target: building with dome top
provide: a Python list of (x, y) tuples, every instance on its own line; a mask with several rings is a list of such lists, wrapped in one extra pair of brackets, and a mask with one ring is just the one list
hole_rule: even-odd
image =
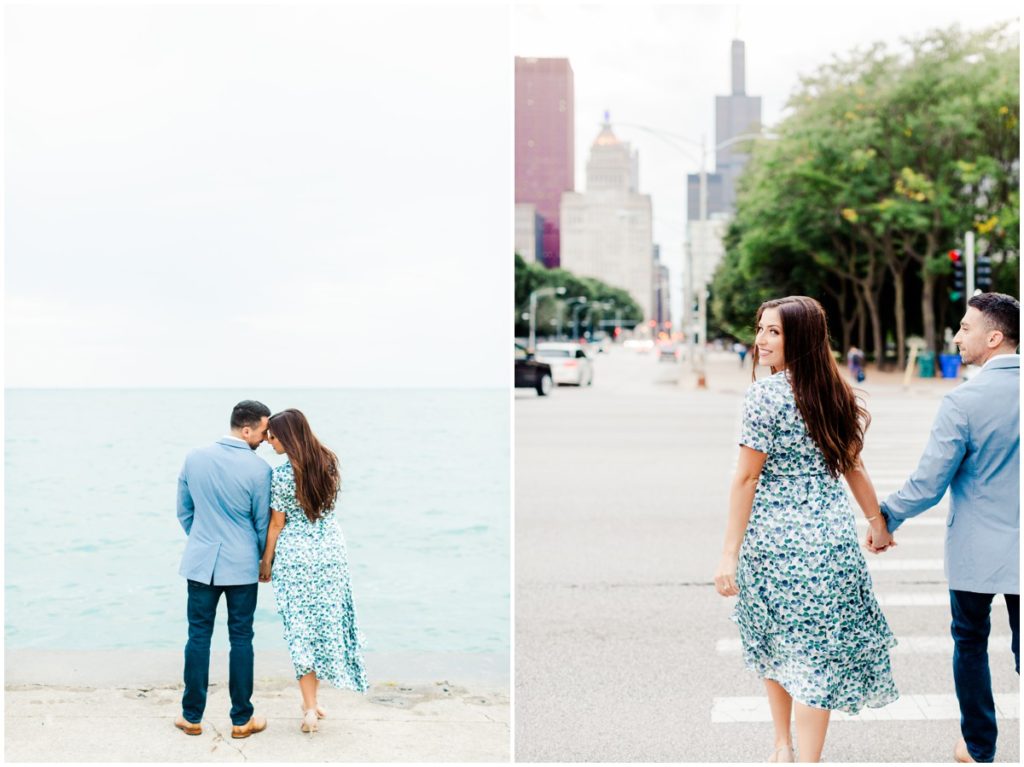
[(637, 152), (615, 136), (607, 111), (601, 130), (591, 146), (586, 168), (586, 189), (581, 192), (564, 192), (561, 199), (561, 266), (578, 275), (592, 277), (626, 290), (642, 309), (645, 319), (653, 317), (654, 270), (652, 212), (651, 196), (639, 193), (639, 166)]

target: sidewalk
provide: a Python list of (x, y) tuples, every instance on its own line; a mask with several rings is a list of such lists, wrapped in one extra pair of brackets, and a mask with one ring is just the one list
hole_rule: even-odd
[[(851, 380), (845, 365), (839, 365), (844, 377), (854, 388), (870, 393), (874, 391), (893, 393), (901, 392), (907, 395), (939, 398), (963, 381), (963, 377), (956, 379), (944, 379), (938, 376), (931, 378), (920, 378), (916, 371), (905, 385), (905, 371), (893, 369), (881, 371), (873, 363), (865, 367), (866, 380), (859, 384)], [(744, 392), (751, 382), (751, 359), (748, 355), (741, 369), (736, 353), (723, 351), (708, 351), (706, 376), (709, 389), (726, 392)], [(679, 366), (682, 376), (679, 385), (686, 386), (693, 384), (688, 378), (689, 364), (684, 360)], [(764, 377), (767, 373), (767, 368), (759, 370), (758, 377)]]
[[(443, 656), (393, 658), (366, 658), (372, 680), (377, 680), (365, 696), (323, 685), (320, 702), (329, 713), (313, 736), (300, 732), (300, 695), (283, 657), (257, 657), (254, 703), (257, 714), (268, 718), (268, 730), (248, 739), (231, 739), (230, 702), (226, 681), (226, 653), (214, 653), (209, 697), (201, 736), (187, 737), (172, 725), (180, 710), (181, 686), (179, 678), (180, 653), (54, 652), (8, 650), (5, 655), (5, 761), (160, 762), (278, 761), (286, 762), (507, 761), (509, 757), (509, 714), (507, 660), (493, 658), (466, 671), (462, 680), (437, 676)], [(388, 668), (405, 671), (407, 681), (394, 681), (386, 676)]]

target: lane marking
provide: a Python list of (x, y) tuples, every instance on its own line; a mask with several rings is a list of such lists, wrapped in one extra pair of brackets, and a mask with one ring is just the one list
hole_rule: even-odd
[[(917, 527), (946, 527), (945, 513), (941, 516), (917, 517), (904, 521), (903, 525), (897, 529), (894, 535), (899, 535), (910, 529)], [(856, 522), (859, 527), (867, 527), (867, 520), (861, 515), (857, 513)]]
[(868, 569), (873, 572), (890, 571), (933, 570), (943, 573), (943, 558), (884, 558), (886, 554), (882, 554), (866, 556)]
[[(866, 708), (854, 716), (835, 710), (831, 716), (831, 721), (887, 721), (960, 720), (960, 711), (955, 694), (914, 694), (901, 696), (898, 700), (882, 708), (874, 709)], [(772, 718), (766, 697), (739, 696), (735, 697), (715, 697), (711, 712), (711, 723), (771, 722)], [(1016, 693), (998, 693), (994, 695), (997, 719), (1008, 720), (1019, 720), (1020, 695)]]
[[(940, 655), (951, 656), (953, 649), (953, 639), (948, 635), (920, 635), (918, 636), (897, 636), (898, 644), (889, 651), (893, 654), (904, 655)], [(736, 655), (742, 653), (742, 644), (740, 638), (729, 638), (716, 641), (716, 653), (720, 655)], [(1011, 640), (1010, 635), (994, 634), (989, 636), (989, 649), (995, 648), (1008, 647)]]
[[(949, 592), (893, 592), (876, 594), (877, 601), (881, 607), (926, 606), (949, 606)], [(992, 608), (1000, 607), (1006, 609), (1005, 600), (998, 596), (992, 602)]]

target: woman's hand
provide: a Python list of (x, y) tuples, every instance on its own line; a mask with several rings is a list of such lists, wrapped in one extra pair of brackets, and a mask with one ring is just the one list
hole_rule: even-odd
[(884, 519), (880, 516), (872, 520), (869, 524), (865, 542), (866, 547), (875, 554), (881, 553), (893, 546), (897, 545), (891, 534), (888, 530)]
[(739, 592), (736, 582), (736, 576), (738, 560), (738, 554), (724, 553), (723, 554), (714, 577), (715, 586), (718, 593), (723, 596), (736, 596)]
[(262, 559), (259, 564), (259, 582), (265, 583), (271, 581), (271, 572), (272, 564)]

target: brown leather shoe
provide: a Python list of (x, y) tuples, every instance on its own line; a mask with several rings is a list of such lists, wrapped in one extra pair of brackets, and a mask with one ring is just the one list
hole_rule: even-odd
[(252, 716), (246, 724), (239, 726), (233, 724), (231, 738), (246, 738), (253, 734), (261, 732), (267, 728), (267, 720), (263, 717)]
[(202, 730), (201, 723), (193, 723), (186, 720), (181, 715), (175, 720), (174, 725), (188, 735), (197, 736), (202, 734)]
[(954, 747), (954, 758), (956, 762), (963, 763), (970, 763), (975, 761), (971, 756), (967, 748), (965, 740), (961, 738)]

